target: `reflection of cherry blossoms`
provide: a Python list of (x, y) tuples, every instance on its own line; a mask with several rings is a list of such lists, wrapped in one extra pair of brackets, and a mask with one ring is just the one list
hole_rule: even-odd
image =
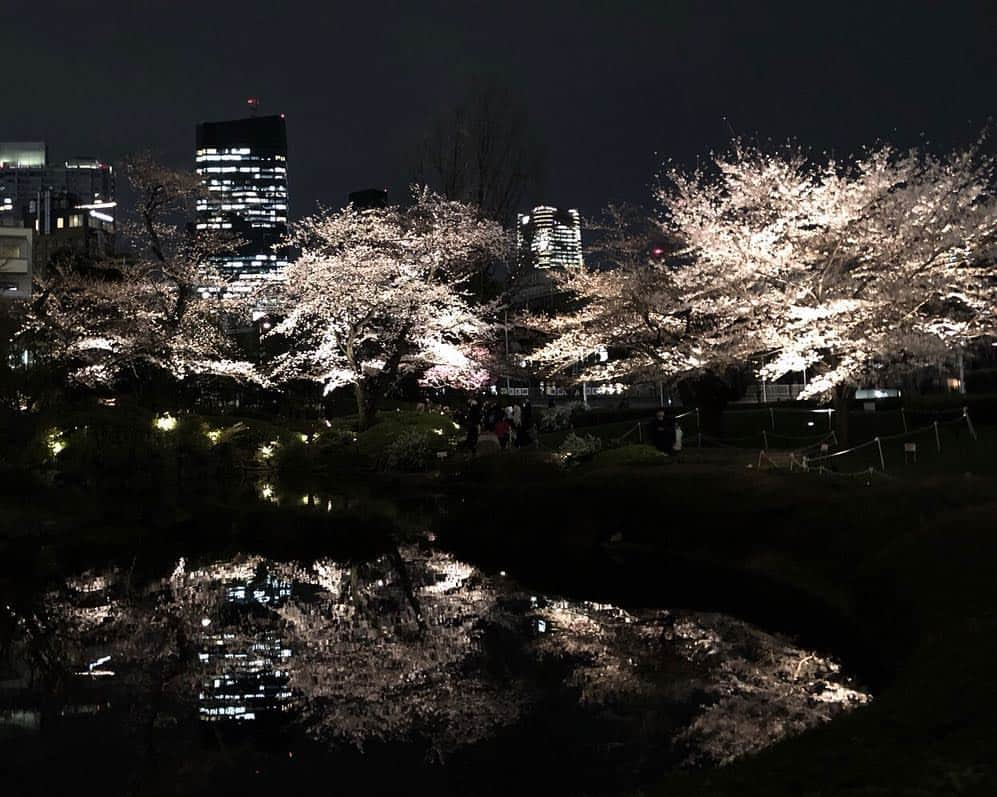
[[(646, 706), (649, 700), (660, 702), (663, 696), (680, 694), (700, 704), (691, 722), (674, 738), (687, 764), (724, 763), (829, 720), (846, 709), (868, 702), (870, 696), (847, 685), (836, 662), (799, 649), (779, 638), (725, 616), (651, 610), (632, 613), (607, 604), (539, 601), (537, 616), (543, 632), (537, 648), (546, 655), (575, 657), (577, 663), (569, 679), (583, 703), (596, 707), (611, 707), (614, 712)], [(671, 681), (680, 672), (687, 682), (679, 686)]]
[(348, 567), (324, 560), (296, 573), (296, 579), (319, 588), (312, 604), (291, 603), (280, 611), (298, 641), (292, 685), (302, 694), (301, 716), (317, 736), (362, 745), (368, 741), (421, 736), (438, 752), (485, 738), (498, 727), (515, 721), (522, 707), (522, 698), (504, 691), (482, 673), (478, 637), (486, 623), (509, 622), (497, 606), (498, 593), (476, 570), (439, 553), (425, 553), (411, 546), (373, 562)]
[(199, 566), (181, 559), (165, 577), (140, 587), (129, 573), (117, 570), (75, 578), (47, 594), (32, 618), (23, 618), (23, 646), (69, 681), (99, 682), (110, 706), (112, 690), (127, 689), (133, 709), (130, 721), (147, 734), (187, 718), (229, 723), (272, 719), (290, 733), (296, 729), (330, 746), (362, 748), (380, 742), (411, 743), (436, 758), (512, 730), (528, 744), (540, 722), (546, 733), (564, 734), (565, 751), (610, 739), (628, 738), (625, 754), (634, 767), (652, 766), (656, 772), (672, 763), (723, 763), (826, 721), (869, 698), (847, 684), (836, 664), (728, 617), (653, 610), (631, 612), (611, 605), (551, 599), (522, 592), (507, 577), (492, 577), (423, 544), (399, 546), (368, 562), (278, 562), (258, 556), (240, 556)]

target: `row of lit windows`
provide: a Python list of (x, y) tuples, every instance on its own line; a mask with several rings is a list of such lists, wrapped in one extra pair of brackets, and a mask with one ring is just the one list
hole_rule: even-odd
[[(261, 173), (261, 167), (214, 166), (210, 167), (203, 167), (196, 169), (196, 173), (200, 175), (206, 174), (227, 173), (241, 173), (250, 174)], [(281, 167), (274, 167), (273, 172), (279, 174), (285, 174), (286, 170)]]
[[(56, 225), (58, 229), (62, 229), (65, 225), (71, 228), (77, 228), (82, 226), (82, 215), (78, 214), (73, 214), (68, 217), (68, 219), (61, 217), (57, 218), (57, 222)], [(68, 220), (68, 226), (66, 223)]]
[(208, 211), (212, 209), (220, 209), (225, 211), (246, 209), (248, 205), (260, 205), (267, 204), (270, 208), (278, 210), (287, 210), (287, 203), (272, 203), (271, 198), (264, 198), (253, 196), (249, 196), (244, 198), (242, 202), (238, 203), (215, 202), (199, 201), (197, 207), (197, 211)]
[[(243, 147), (239, 148), (203, 148), (196, 150), (196, 156), (213, 155), (220, 155), (229, 154), (246, 155), (251, 153), (251, 148)], [(286, 160), (286, 157), (280, 154), (271, 156), (278, 160)]]
[(224, 148), (220, 149), (216, 148), (203, 148), (196, 151), (196, 155), (201, 156), (201, 155), (224, 154), (232, 153), (237, 154), (249, 154), (251, 150), (248, 148)]

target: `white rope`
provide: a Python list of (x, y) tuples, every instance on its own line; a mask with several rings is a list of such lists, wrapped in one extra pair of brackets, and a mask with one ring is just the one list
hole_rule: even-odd
[(880, 440), (878, 437), (851, 448), (840, 451), (817, 457), (807, 458), (807, 464), (818, 462), (847, 454), (872, 445), (876, 445)]

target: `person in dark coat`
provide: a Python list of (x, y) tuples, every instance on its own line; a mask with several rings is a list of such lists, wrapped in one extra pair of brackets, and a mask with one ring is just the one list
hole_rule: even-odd
[(666, 412), (662, 407), (656, 411), (655, 417), (649, 424), (648, 440), (659, 450), (671, 456), (675, 442), (675, 421), (666, 417)]
[(517, 436), (517, 447), (524, 447), (533, 441), (533, 429), (532, 406), (529, 398), (526, 398), (521, 405), (521, 420), (519, 433)]
[(467, 422), (467, 437), (465, 443), (471, 453), (475, 453), (478, 440), (481, 422), (481, 410), (480, 406), (476, 400), (471, 399), (469, 403), (466, 424)]

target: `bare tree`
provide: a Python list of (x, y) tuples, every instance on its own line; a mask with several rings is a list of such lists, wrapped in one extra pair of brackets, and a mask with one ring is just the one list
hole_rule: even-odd
[(545, 158), (543, 148), (530, 128), (525, 108), (510, 91), (493, 80), (483, 80), (473, 84), (462, 100), (438, 119), (424, 141), (417, 169), (417, 182), (433, 187), (447, 199), (470, 203), (479, 207), (484, 216), (508, 226), (530, 194), (536, 191), (542, 182)]

